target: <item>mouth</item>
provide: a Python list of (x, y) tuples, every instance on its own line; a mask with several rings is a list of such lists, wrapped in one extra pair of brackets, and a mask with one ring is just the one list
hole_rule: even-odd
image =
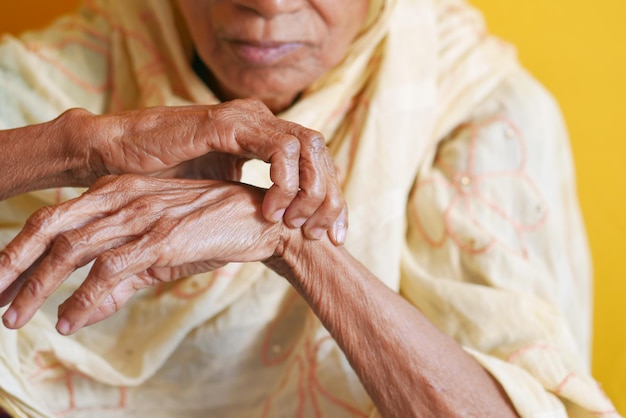
[(296, 50), (304, 46), (302, 42), (254, 42), (234, 40), (227, 40), (227, 43), (234, 54), (239, 60), (249, 65), (260, 66), (265, 66), (275, 63)]

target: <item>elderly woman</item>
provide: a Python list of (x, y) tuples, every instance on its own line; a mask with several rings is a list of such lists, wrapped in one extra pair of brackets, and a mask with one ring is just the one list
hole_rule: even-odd
[[(0, 329), (0, 406), (15, 416), (258, 417), (567, 416), (618, 415), (588, 373), (590, 294), (588, 253), (576, 199), (567, 138), (555, 102), (517, 64), (509, 47), (486, 35), (479, 15), (460, 0), (88, 0), (79, 15), (60, 20), (46, 31), (5, 39), (0, 47), (0, 120), (4, 177), (0, 183), (2, 237), (8, 245), (0, 255), (4, 329)], [(351, 231), (346, 235), (348, 206)]]

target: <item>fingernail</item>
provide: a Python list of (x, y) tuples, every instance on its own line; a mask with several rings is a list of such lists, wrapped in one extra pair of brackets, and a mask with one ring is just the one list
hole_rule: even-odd
[(335, 225), (335, 238), (339, 244), (343, 245), (345, 243), (346, 235), (346, 230), (344, 225)]
[(276, 211), (272, 216), (272, 220), (276, 221), (274, 222), (279, 222), (281, 221), (286, 210), (286, 208), (284, 208)]
[(2, 317), (4, 325), (8, 328), (14, 328), (15, 325), (17, 321), (17, 313), (13, 308), (9, 308)]
[(293, 220), (292, 219), (291, 223), (294, 228), (299, 228), (306, 222), (306, 218), (298, 218)]
[(59, 333), (63, 335), (68, 335), (70, 332), (70, 324), (68, 320), (64, 318), (61, 318), (58, 322), (56, 328)]
[(317, 240), (321, 239), (323, 235), (325, 232), (325, 230), (320, 228), (313, 228), (310, 232), (311, 238)]

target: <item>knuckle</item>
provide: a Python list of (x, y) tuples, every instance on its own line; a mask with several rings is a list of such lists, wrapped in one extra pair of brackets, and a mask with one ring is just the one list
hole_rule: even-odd
[(160, 282), (149, 270), (142, 273), (140, 273), (134, 276), (132, 282), (132, 288), (136, 291), (154, 286), (156, 284)]
[(92, 309), (96, 305), (96, 301), (95, 294), (85, 289), (79, 288), (72, 296), (73, 307), (79, 310), (83, 311), (87, 311)]
[(83, 121), (85, 117), (92, 116), (94, 115), (87, 110), (83, 108), (70, 108), (62, 113), (59, 117), (66, 118), (72, 125), (76, 126), (79, 123)]
[(65, 259), (69, 254), (73, 254), (78, 245), (75, 240), (73, 236), (77, 233), (72, 231), (63, 233), (57, 236), (52, 246), (51, 250), (51, 254), (60, 259)]
[(28, 292), (29, 296), (34, 299), (40, 299), (46, 295), (44, 295), (45, 289), (45, 285), (42, 280), (42, 279), (37, 276), (30, 276), (23, 285), (23, 289)]
[(324, 189), (321, 184), (316, 183), (306, 189), (301, 189), (300, 191), (301, 199), (308, 202), (322, 202), (324, 199), (326, 194)]
[(49, 259), (53, 260), (58, 265), (70, 265), (74, 267), (78, 267), (76, 261), (80, 256), (81, 249), (89, 239), (88, 235), (80, 230), (73, 230), (61, 234), (57, 236), (50, 250)]
[(309, 151), (317, 154), (321, 154), (326, 152), (326, 145), (324, 137), (319, 133), (313, 131), (313, 132), (307, 135), (307, 146)]
[(303, 146), (307, 151), (315, 153), (322, 153), (326, 152), (326, 142), (324, 136), (320, 132), (298, 125), (297, 124), (293, 130), (294, 136), (298, 137)]
[(107, 252), (97, 257), (92, 268), (93, 278), (100, 283), (107, 283), (114, 278), (121, 274), (127, 264), (123, 255), (116, 254), (112, 252)]
[(155, 210), (155, 203), (153, 197), (149, 195), (143, 195), (138, 197), (127, 206), (126, 210), (130, 216), (134, 216), (143, 213), (149, 213)]
[(58, 207), (50, 206), (39, 209), (30, 216), (27, 220), (23, 229), (27, 230), (30, 233), (36, 233), (46, 228), (50, 224), (51, 220), (56, 219), (59, 215), (59, 211)]
[(0, 252), (0, 268), (5, 269), (10, 269), (16, 261), (17, 259), (17, 255), (15, 251), (10, 247), (7, 247), (1, 251)]
[(300, 141), (295, 137), (290, 135), (282, 138), (280, 142), (283, 152), (287, 158), (292, 159), (298, 158), (300, 154), (301, 150), (301, 146)]
[(115, 295), (111, 294), (106, 297), (101, 306), (97, 308), (99, 312), (104, 313), (107, 317), (106, 312), (116, 312), (120, 310), (123, 305), (116, 297)]
[(335, 218), (339, 216), (345, 206), (345, 201), (341, 195), (335, 194), (328, 194), (326, 201), (326, 207), (328, 212), (334, 215)]

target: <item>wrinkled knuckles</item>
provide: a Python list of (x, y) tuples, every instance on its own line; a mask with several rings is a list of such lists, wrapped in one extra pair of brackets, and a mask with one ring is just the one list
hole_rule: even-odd
[(324, 137), (320, 133), (313, 131), (307, 129), (302, 139), (303, 145), (305, 145), (307, 151), (311, 154), (325, 154), (327, 151), (326, 143)]
[(13, 272), (14, 270), (14, 265), (17, 261), (17, 254), (10, 248), (4, 248), (0, 253), (0, 268), (4, 270), (9, 270)]
[(137, 291), (144, 289), (149, 288), (162, 282), (151, 272), (151, 268), (141, 273), (136, 274), (131, 280), (132, 288)]
[(287, 135), (279, 134), (276, 142), (278, 143), (281, 151), (279, 152), (282, 154), (289, 160), (293, 161), (297, 161), (301, 153), (301, 145), (300, 140), (292, 135)]
[(122, 209), (121, 213), (125, 219), (131, 220), (141, 215), (148, 214), (154, 214), (161, 209), (155, 201), (154, 196), (148, 195), (143, 195), (138, 197)]
[(49, 254), (47, 258), (54, 261), (57, 265), (71, 265), (74, 267), (78, 267), (75, 261), (77, 257), (77, 253), (82, 246), (82, 240), (75, 238), (77, 234), (73, 232), (63, 233), (56, 237)]
[(81, 311), (90, 311), (96, 308), (96, 303), (97, 303), (95, 295), (92, 293), (79, 288), (71, 297), (69, 303), (63, 307), (63, 314), (66, 314), (69, 309)]
[(104, 283), (106, 288), (110, 288), (119, 281), (118, 278), (126, 269), (128, 265), (127, 257), (123, 255), (107, 252), (97, 257), (92, 267), (90, 276), (94, 279), (94, 281), (100, 284)]
[[(33, 275), (26, 280), (19, 293), (25, 296), (29, 296), (28, 299), (30, 300), (34, 299), (36, 301), (41, 300), (48, 296), (45, 292), (46, 287), (44, 283), (40, 277)], [(22, 292), (26, 292), (25, 294)]]
[(50, 206), (39, 209), (30, 216), (27, 220), (23, 228), (24, 232), (31, 234), (40, 234), (48, 228), (50, 224), (57, 220), (59, 217), (63, 215), (63, 212), (59, 210), (59, 207), (54, 207)]
[(118, 303), (118, 302), (114, 295), (108, 295), (102, 303), (102, 305), (97, 308), (97, 311), (101, 313), (102, 315), (107, 316), (115, 312), (119, 311), (123, 304)]

